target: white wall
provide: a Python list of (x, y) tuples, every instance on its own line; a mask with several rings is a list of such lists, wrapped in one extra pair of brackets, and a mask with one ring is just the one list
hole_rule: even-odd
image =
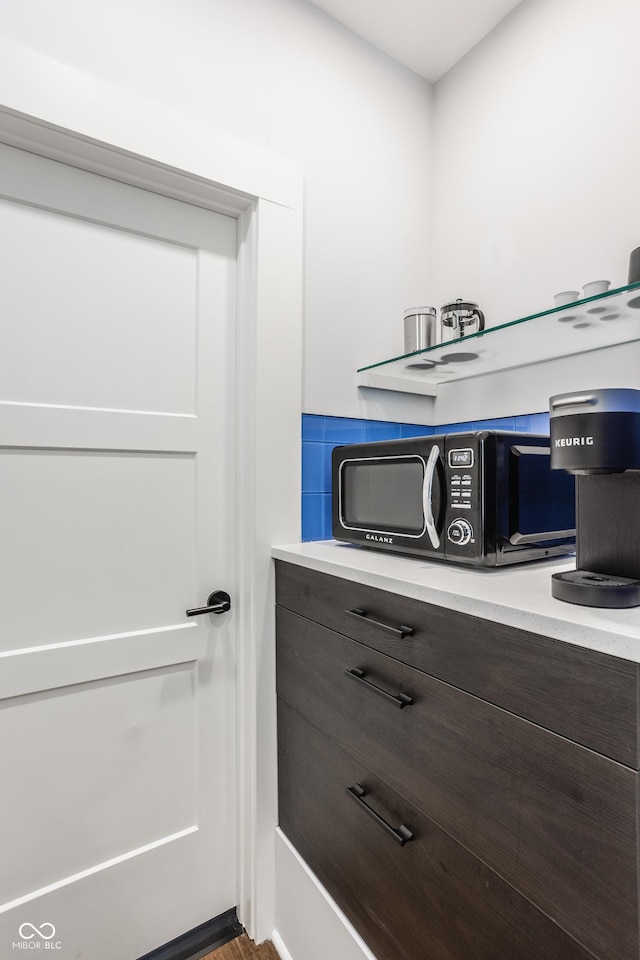
[[(429, 296), (429, 184), (431, 86), (354, 35), (304, 0), (58, 0), (0, 0), (0, 35), (106, 81), (160, 101), (238, 137), (301, 162), (305, 176), (304, 411), (345, 416), (378, 416), (377, 397), (370, 403), (360, 398), (355, 383), (355, 368), (402, 350), (402, 311)], [(400, 398), (407, 420), (416, 401)]]
[[(439, 304), (460, 296), (478, 301), (485, 311), (490, 326), (553, 307), (553, 293), (581, 287), (588, 280), (609, 279), (614, 287), (627, 283), (629, 251), (640, 245), (640, 178), (637, 173), (640, 150), (640, 128), (635, 122), (640, 75), (637, 41), (640, 30), (640, 4), (629, 0), (526, 0), (435, 86), (434, 108), (433, 247), (434, 296)], [(546, 410), (549, 395), (567, 390), (615, 386), (640, 387), (638, 343), (442, 388), (437, 403), (439, 422)]]
[(640, 178), (637, 173), (640, 150), (640, 127), (635, 121), (640, 78), (638, 39), (640, 32), (640, 4), (633, 0), (524, 0), (507, 19), (437, 84), (435, 90), (434, 265), (435, 293), (439, 301), (462, 296), (479, 301), (493, 324), (552, 307), (554, 292), (580, 288), (588, 280), (609, 279), (614, 286), (626, 283), (629, 251), (640, 245)]

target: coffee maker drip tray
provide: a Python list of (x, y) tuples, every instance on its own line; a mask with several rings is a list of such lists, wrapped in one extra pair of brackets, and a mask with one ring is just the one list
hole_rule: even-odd
[(581, 605), (605, 608), (626, 608), (640, 605), (640, 580), (581, 570), (552, 574), (552, 596), (563, 601)]

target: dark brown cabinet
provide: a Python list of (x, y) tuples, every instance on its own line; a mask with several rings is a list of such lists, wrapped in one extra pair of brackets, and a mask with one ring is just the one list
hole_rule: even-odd
[(540, 958), (622, 960), (638, 957), (638, 678), (635, 664), (279, 561), (277, 565), (277, 646), (280, 825), (380, 960), (536, 960)]

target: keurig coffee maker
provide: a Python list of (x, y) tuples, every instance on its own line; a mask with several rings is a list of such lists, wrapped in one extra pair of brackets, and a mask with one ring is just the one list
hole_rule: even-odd
[(558, 599), (578, 604), (599, 607), (630, 607), (640, 605), (640, 389), (601, 389), (556, 395), (550, 399), (551, 468), (565, 470), (576, 475), (576, 571), (552, 575), (552, 595)]

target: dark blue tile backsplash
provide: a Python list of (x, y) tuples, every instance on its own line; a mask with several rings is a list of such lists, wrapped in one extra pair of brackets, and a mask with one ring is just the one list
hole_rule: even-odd
[(378, 421), (302, 414), (302, 541), (331, 539), (331, 452), (334, 447), (341, 444), (429, 435), (436, 433), (459, 432), (482, 429), (499, 429), (548, 434), (549, 430), (549, 417), (547, 413), (535, 414), (460, 423), (443, 424), (436, 427)]

